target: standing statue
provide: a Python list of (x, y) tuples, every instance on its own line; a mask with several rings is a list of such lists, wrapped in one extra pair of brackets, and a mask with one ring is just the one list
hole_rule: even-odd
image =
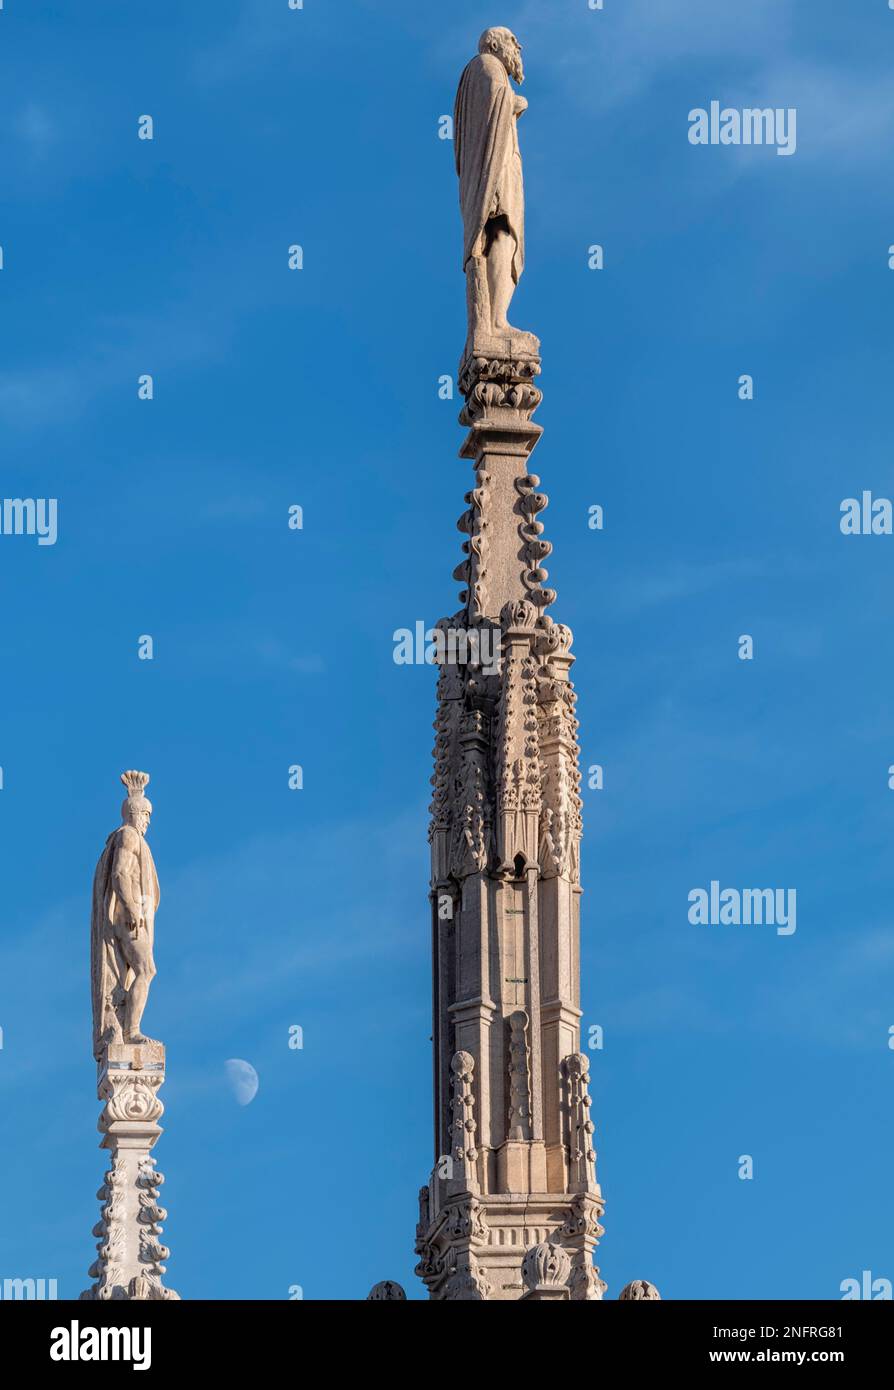
[(156, 972), (153, 957), (154, 919), (159, 900), (159, 885), (151, 851), (145, 839), (153, 807), (143, 793), (150, 776), (144, 772), (126, 771), (120, 775), (128, 794), (122, 806), (122, 825), (108, 837), (94, 875), (91, 929), (91, 961), (94, 1051), (97, 1060), (108, 1043), (142, 1044), (152, 1042), (140, 1030), (150, 983)]
[(524, 78), (520, 44), (508, 28), (496, 27), (486, 30), (480, 38), (478, 55), (469, 62), (460, 79), (454, 110), (454, 146), (464, 230), (463, 268), (467, 279), (468, 353), (486, 340), (512, 335), (524, 350), (537, 352), (540, 343), (534, 335), (513, 328), (507, 320), (508, 307), (524, 266), (524, 199), (522, 169), (516, 122), (529, 103), (512, 88), (509, 77), (521, 84)]

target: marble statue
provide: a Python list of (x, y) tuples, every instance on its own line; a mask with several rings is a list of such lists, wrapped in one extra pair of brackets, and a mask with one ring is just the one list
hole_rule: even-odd
[(97, 1095), (104, 1105), (97, 1124), (109, 1164), (97, 1195), (101, 1203), (100, 1220), (94, 1227), (97, 1256), (89, 1268), (90, 1286), (79, 1295), (84, 1300), (176, 1300), (180, 1296), (163, 1283), (170, 1251), (161, 1239), (168, 1213), (159, 1201), (164, 1180), (151, 1153), (160, 1135), (164, 1107), (159, 1094), (165, 1080), (165, 1047), (141, 1032), (142, 1017), (155, 968), (153, 957), (154, 921), (159, 901), (159, 886), (152, 855), (145, 838), (153, 808), (143, 792), (150, 779), (146, 772), (126, 771), (120, 775), (128, 794), (122, 806), (122, 825), (108, 837), (94, 875), (91, 928), (91, 964), (93, 1007), (93, 1047), (97, 1062)]
[(494, 26), (481, 35), (478, 54), (465, 68), (460, 79), (454, 110), (454, 147), (464, 231), (463, 267), (467, 282), (468, 334), (467, 353), (506, 336), (522, 340), (525, 351), (537, 351), (539, 344), (535, 336), (513, 328), (507, 320), (508, 307), (524, 267), (524, 200), (522, 167), (517, 134), (517, 120), (527, 107), (527, 101), (515, 92), (510, 77), (520, 84), (524, 77), (520, 43), (508, 29)]
[(122, 825), (108, 837), (94, 875), (91, 930), (91, 961), (94, 1050), (97, 1060), (110, 1043), (140, 1044), (152, 1042), (141, 1033), (142, 1017), (155, 967), (153, 958), (154, 920), (159, 901), (159, 886), (151, 851), (145, 838), (153, 808), (143, 792), (150, 779), (145, 772), (127, 771), (120, 775), (128, 794), (122, 806)]

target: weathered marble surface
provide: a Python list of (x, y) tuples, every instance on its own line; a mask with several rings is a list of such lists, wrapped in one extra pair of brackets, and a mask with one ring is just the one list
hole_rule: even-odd
[(524, 267), (524, 186), (516, 123), (529, 103), (514, 90), (510, 78), (521, 84), (524, 77), (520, 43), (507, 28), (493, 27), (481, 34), (478, 54), (467, 64), (460, 79), (454, 108), (454, 148), (464, 232), (463, 267), (467, 280), (468, 352), (502, 353), (510, 339), (534, 354), (540, 347), (533, 335), (513, 328), (507, 318), (509, 304)]
[(97, 1062), (97, 1095), (104, 1104), (98, 1123), (102, 1148), (109, 1153), (109, 1167), (97, 1195), (102, 1207), (99, 1221), (92, 1231), (97, 1240), (97, 1258), (88, 1271), (93, 1283), (80, 1297), (87, 1300), (176, 1299), (180, 1296), (163, 1285), (169, 1250), (160, 1241), (167, 1215), (159, 1200), (163, 1179), (150, 1154), (162, 1131), (159, 1121), (164, 1109), (159, 1093), (165, 1078), (165, 1050), (162, 1044), (141, 1034), (140, 1025), (150, 982), (155, 973), (153, 955), (154, 919), (159, 900), (158, 879), (145, 836), (153, 808), (143, 793), (150, 777), (145, 772), (127, 771), (120, 776), (129, 793), (122, 808), (122, 826), (108, 837), (94, 877), (91, 947), (94, 1024), (94, 1051)]
[(155, 914), (160, 900), (158, 878), (146, 836), (153, 807), (143, 792), (150, 778), (145, 772), (126, 771), (120, 777), (129, 792), (121, 808), (122, 824), (109, 835), (95, 870), (91, 924), (91, 963), (94, 1053), (98, 1060), (106, 1044), (126, 1042), (138, 1044), (150, 1041), (141, 1032), (142, 1017), (155, 969), (153, 950)]

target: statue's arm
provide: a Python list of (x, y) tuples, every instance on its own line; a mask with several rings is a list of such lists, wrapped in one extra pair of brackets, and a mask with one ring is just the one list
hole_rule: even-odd
[(134, 882), (139, 882), (138, 847), (138, 832), (129, 826), (124, 829), (119, 837), (114, 856), (111, 877), (113, 887), (124, 907), (129, 927), (137, 927), (142, 914), (141, 905), (133, 893)]

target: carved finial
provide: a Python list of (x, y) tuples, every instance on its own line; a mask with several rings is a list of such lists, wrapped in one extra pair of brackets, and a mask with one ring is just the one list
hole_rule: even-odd
[(530, 1293), (546, 1293), (567, 1288), (571, 1271), (571, 1262), (569, 1256), (562, 1246), (549, 1242), (543, 1242), (530, 1248), (525, 1254), (522, 1266), (522, 1277)]
[(661, 1296), (656, 1286), (648, 1281), (639, 1280), (629, 1282), (622, 1290), (619, 1296), (619, 1301), (661, 1301)]
[(371, 1288), (366, 1301), (406, 1301), (406, 1293), (401, 1285), (393, 1281), (385, 1280), (377, 1283)]
[(522, 599), (508, 601), (501, 610), (500, 617), (501, 625), (504, 631), (522, 630), (529, 631), (534, 630), (538, 615), (537, 610), (530, 601)]

